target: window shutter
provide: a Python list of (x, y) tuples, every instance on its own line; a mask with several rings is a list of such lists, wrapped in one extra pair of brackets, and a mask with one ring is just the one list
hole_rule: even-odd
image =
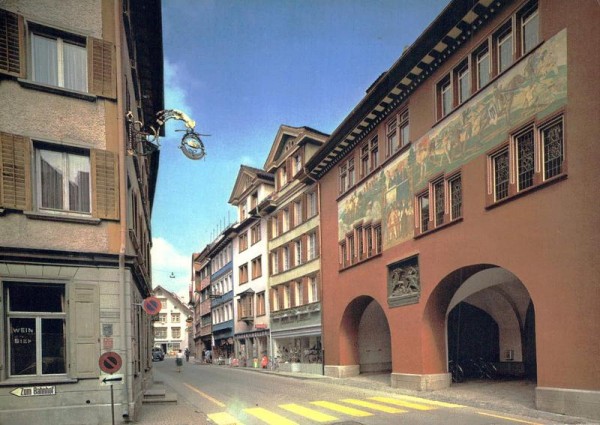
[(117, 154), (109, 151), (99, 150), (91, 150), (92, 181), (93, 200), (92, 204), (93, 216), (99, 218), (117, 220), (119, 219), (119, 182)]
[(284, 285), (281, 285), (277, 287), (278, 295), (278, 300), (279, 310), (285, 309), (286, 307), (284, 301), (285, 297), (284, 296), (284, 292), (285, 290)]
[(269, 218), (267, 221), (267, 239), (269, 242), (272, 238), (272, 232), (273, 218)]
[(316, 227), (315, 232), (315, 257), (318, 257), (320, 254), (320, 236), (319, 227)]
[(301, 207), (302, 213), (302, 218), (303, 222), (309, 221), (308, 220), (308, 198), (307, 193), (304, 193), (302, 196), (301, 204), (302, 208)]
[(0, 132), (0, 207), (21, 210), (30, 210), (32, 206), (31, 185), (31, 142), (29, 138), (21, 136)]
[(23, 17), (14, 13), (0, 9), (0, 73), (18, 77), (25, 78), (25, 62), (23, 58), (24, 52)]
[(305, 304), (308, 304), (310, 302), (309, 299), (309, 280), (307, 277), (303, 277), (302, 280), (302, 290), (303, 294), (302, 297), (304, 301)]
[(99, 96), (116, 99), (116, 64), (115, 55), (116, 57), (115, 47), (113, 43), (99, 39), (88, 37), (88, 69), (89, 91), (94, 94)]
[(99, 325), (99, 293), (97, 285), (78, 284), (74, 284), (70, 292), (69, 312), (70, 332), (71, 341), (70, 346), (70, 373), (72, 377), (83, 378), (93, 378), (99, 376), (98, 359), (100, 354), (99, 339), (100, 332)]
[(308, 236), (309, 235), (305, 234), (301, 236), (301, 259), (302, 263), (305, 263), (308, 259), (307, 255), (308, 251)]

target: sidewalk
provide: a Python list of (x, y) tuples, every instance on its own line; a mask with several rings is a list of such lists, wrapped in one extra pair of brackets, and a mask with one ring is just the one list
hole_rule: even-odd
[[(323, 384), (349, 386), (394, 394), (409, 395), (433, 400), (459, 404), (471, 407), (527, 417), (534, 419), (545, 420), (567, 425), (600, 425), (600, 422), (587, 419), (561, 415), (540, 411), (535, 408), (534, 397), (535, 383), (530, 381), (471, 381), (461, 384), (454, 385), (450, 388), (429, 392), (414, 391), (394, 388), (390, 387), (390, 380), (389, 373), (362, 374), (356, 377), (346, 378), (331, 378), (320, 375), (297, 373), (290, 373), (242, 367), (238, 370), (256, 373), (266, 373), (288, 378), (310, 380), (320, 380)], [(198, 411), (179, 396), (177, 405), (144, 405), (140, 416), (136, 424), (151, 425), (202, 425), (210, 423), (203, 412)], [(200, 367), (231, 367), (225, 366), (196, 363)], [(165, 388), (170, 392), (176, 392), (166, 384)]]

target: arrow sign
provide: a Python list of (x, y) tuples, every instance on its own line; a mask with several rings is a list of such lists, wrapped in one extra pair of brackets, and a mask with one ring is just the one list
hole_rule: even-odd
[(101, 375), (99, 379), (100, 384), (103, 385), (113, 385), (117, 383), (123, 383), (123, 378), (124, 378), (123, 374), (113, 374), (111, 375)]
[(19, 397), (41, 396), (50, 395), (56, 395), (56, 386), (36, 386), (34, 387), (23, 387), (17, 388), (10, 392), (12, 394)]

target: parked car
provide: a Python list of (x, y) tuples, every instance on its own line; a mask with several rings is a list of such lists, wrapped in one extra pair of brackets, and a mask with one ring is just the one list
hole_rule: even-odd
[(160, 361), (164, 360), (164, 353), (161, 347), (153, 347), (152, 350), (152, 360), (155, 361)]

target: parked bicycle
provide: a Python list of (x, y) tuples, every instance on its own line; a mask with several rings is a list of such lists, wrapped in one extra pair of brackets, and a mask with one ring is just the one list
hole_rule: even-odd
[(469, 374), (475, 378), (480, 379), (489, 379), (491, 380), (496, 379), (498, 373), (496, 367), (493, 362), (484, 360), (481, 356), (477, 359), (470, 359), (468, 362)]
[(448, 369), (451, 374), (452, 378), (452, 382), (459, 383), (463, 382), (464, 380), (464, 371), (462, 367), (456, 362), (454, 360), (450, 360), (448, 364)]

